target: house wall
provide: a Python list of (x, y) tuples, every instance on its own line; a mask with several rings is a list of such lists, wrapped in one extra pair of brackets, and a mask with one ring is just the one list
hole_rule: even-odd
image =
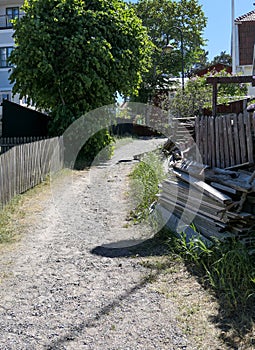
[(252, 65), (253, 61), (253, 55), (255, 39), (255, 22), (253, 21), (245, 21), (238, 25), (238, 29), (239, 51), (239, 65), (242, 66), (248, 66)]
[[(22, 0), (0, 0), (0, 48), (7, 47), (14, 47), (13, 33), (14, 33), (13, 29), (6, 27), (6, 8), (17, 7), (21, 7), (25, 1)], [(2, 103), (3, 99), (7, 97), (11, 101), (19, 102), (19, 96), (12, 96), (12, 84), (10, 84), (9, 79), (10, 71), (9, 73), (10, 67), (0, 67), (0, 104)], [(2, 109), (0, 106), (0, 120), (2, 115)]]

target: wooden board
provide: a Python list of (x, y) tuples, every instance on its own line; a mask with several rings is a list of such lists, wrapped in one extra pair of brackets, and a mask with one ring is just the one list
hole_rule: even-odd
[(173, 172), (177, 175), (176, 176), (180, 178), (184, 181), (195, 187), (197, 189), (203, 193), (204, 193), (210, 197), (221, 203), (231, 203), (232, 199), (228, 196), (223, 194), (219, 191), (204, 182), (186, 174), (179, 172), (176, 170)]

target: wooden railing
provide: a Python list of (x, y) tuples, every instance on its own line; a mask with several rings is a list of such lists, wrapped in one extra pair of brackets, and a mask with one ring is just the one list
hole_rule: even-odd
[(247, 114), (217, 116), (215, 117), (198, 117), (196, 120), (196, 124), (195, 128), (196, 132), (196, 141), (203, 163), (213, 167), (225, 168), (247, 163), (252, 165), (254, 162), (254, 121), (252, 115), (245, 113)]
[(51, 172), (57, 172), (63, 168), (63, 137), (47, 139), (35, 142), (20, 145), (12, 147), (11, 149), (0, 156), (0, 207), (2, 207), (10, 201), (15, 196), (22, 193), (35, 186), (44, 180), (47, 174)]

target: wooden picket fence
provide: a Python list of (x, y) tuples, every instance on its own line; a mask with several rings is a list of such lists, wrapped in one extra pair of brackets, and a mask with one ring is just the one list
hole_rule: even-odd
[(203, 163), (213, 167), (226, 168), (242, 164), (254, 164), (254, 124), (253, 117), (249, 114), (240, 114), (238, 115), (232, 114), (221, 116), (211, 117), (203, 116), (196, 119), (195, 127), (196, 139), (196, 143)]
[(15, 146), (8, 151), (0, 155), (0, 208), (7, 204), (13, 197), (24, 192), (42, 182), (50, 172), (56, 172), (63, 168), (63, 137), (56, 137), (53, 138)]
[(4, 153), (13, 147), (22, 144), (35, 142), (44, 139), (48, 138), (47, 137), (37, 136), (33, 136), (29, 137), (0, 137), (0, 154), (2, 154)]

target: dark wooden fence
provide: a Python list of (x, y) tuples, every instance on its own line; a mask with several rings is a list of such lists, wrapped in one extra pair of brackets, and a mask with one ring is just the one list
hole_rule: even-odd
[(63, 168), (63, 137), (47, 139), (35, 142), (14, 146), (8, 151), (0, 155), (0, 207), (2, 207), (10, 201), (15, 196), (24, 192), (42, 182), (50, 172), (57, 172)]
[(0, 154), (2, 154), (9, 150), (13, 147), (19, 145), (27, 143), (30, 143), (44, 139), (48, 138), (47, 137), (41, 136), (36, 136), (38, 137), (32, 136), (30, 137), (0, 137)]
[(254, 151), (253, 147), (254, 141), (254, 124), (253, 117), (249, 114), (241, 114), (237, 115), (233, 114), (234, 115), (228, 115), (212, 117), (203, 116), (196, 119), (195, 129), (196, 133), (196, 141), (203, 163), (213, 167), (225, 168), (246, 163), (254, 164)]

